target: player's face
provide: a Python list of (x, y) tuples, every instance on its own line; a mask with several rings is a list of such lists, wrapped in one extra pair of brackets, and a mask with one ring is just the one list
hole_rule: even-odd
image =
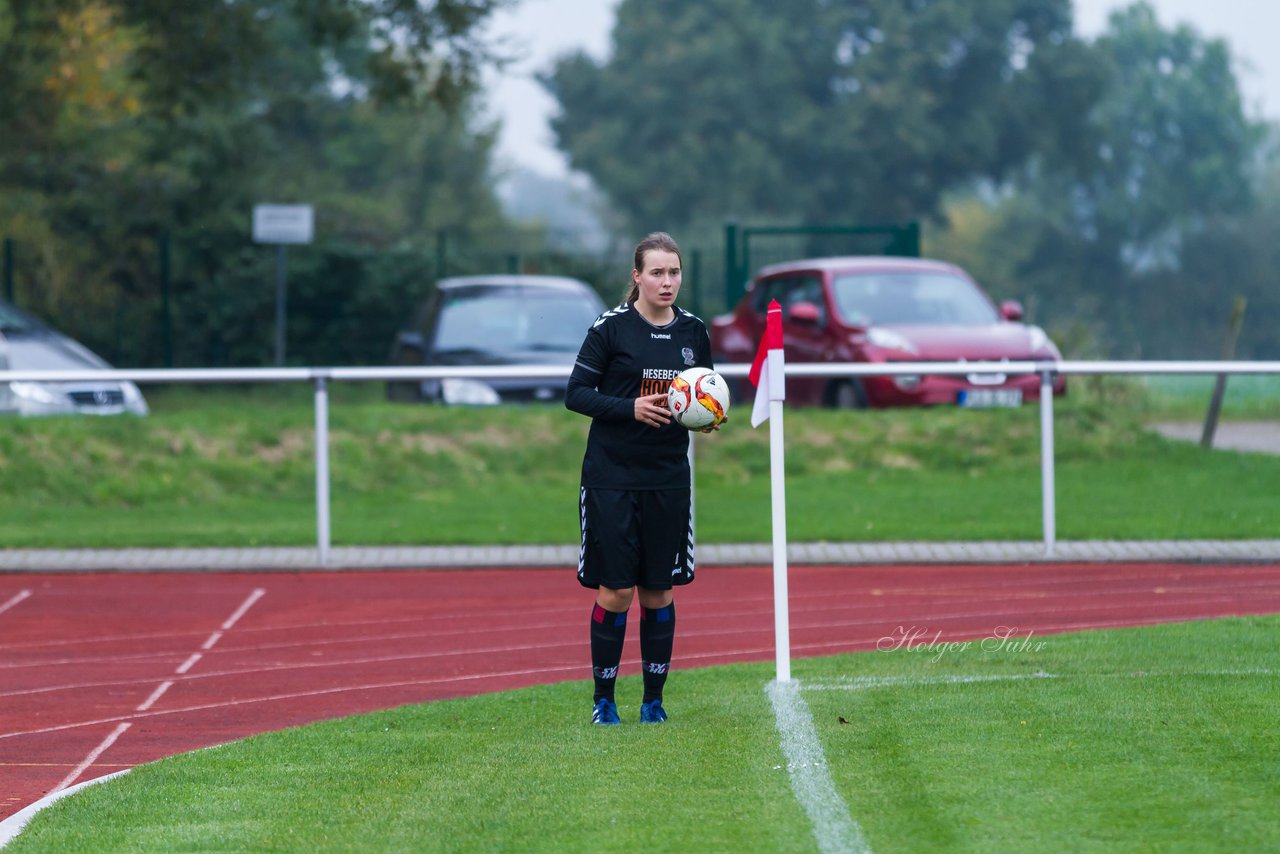
[(679, 255), (668, 251), (655, 249), (645, 252), (643, 269), (633, 271), (633, 278), (638, 287), (638, 301), (655, 310), (665, 310), (674, 304), (681, 286), (681, 264)]

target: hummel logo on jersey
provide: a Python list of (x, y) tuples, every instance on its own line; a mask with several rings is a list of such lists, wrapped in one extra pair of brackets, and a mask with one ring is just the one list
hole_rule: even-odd
[(671, 333), (655, 333), (651, 332), (650, 335), (652, 339), (671, 340)]

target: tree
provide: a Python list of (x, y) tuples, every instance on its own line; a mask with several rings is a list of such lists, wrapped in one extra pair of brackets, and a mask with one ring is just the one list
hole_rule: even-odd
[[(126, 363), (155, 360), (156, 336), (135, 336), (114, 346), (103, 338), (155, 314), (160, 241), (170, 235), (175, 251), (175, 287), (225, 301), (218, 284), (246, 269), (250, 206), (261, 201), (306, 201), (317, 205), (319, 239), (385, 246), (434, 234), (437, 228), (497, 229), (504, 223), (488, 177), (494, 130), (475, 121), (478, 69), (495, 58), (475, 27), (501, 0), (267, 0), (175, 4), (161, 0), (0, 0), (0, 103), (15, 132), (0, 135), (0, 235), (18, 238), (21, 281), (39, 284), (23, 295), (31, 306)], [(201, 323), (215, 312), (211, 309), (192, 312)]]
[[(1096, 95), (1098, 76), (1071, 30), (1070, 0), (969, 0), (826, 2), (819, 0), (713, 0), (691, 4), (675, 0), (623, 0), (618, 9), (612, 57), (601, 63), (581, 53), (561, 58), (543, 81), (561, 107), (552, 128), (574, 167), (588, 173), (640, 229), (736, 218), (851, 222), (907, 219), (934, 211), (946, 189), (977, 177), (1003, 178), (1034, 152), (1071, 153), (1081, 144), (1077, 120)], [(1045, 111), (1045, 103), (1061, 104), (1064, 110)]]
[[(1206, 39), (1190, 26), (1161, 27), (1150, 4), (1138, 2), (1113, 14), (1104, 33), (1090, 47), (1090, 63), (1106, 75), (1101, 97), (1081, 116), (1088, 145), (1075, 160), (1044, 155), (1031, 159), (1013, 178), (984, 199), (994, 215), (972, 256), (979, 275), (988, 278), (996, 291), (1030, 299), (1044, 323), (1096, 330), (1078, 353), (1121, 357), (1215, 355), (1204, 343), (1220, 333), (1205, 326), (1210, 304), (1229, 309), (1230, 295), (1220, 295), (1231, 277), (1225, 271), (1245, 269), (1249, 262), (1222, 257), (1211, 263), (1209, 246), (1257, 246), (1257, 229), (1238, 227), (1254, 207), (1255, 163), (1263, 129), (1245, 116), (1228, 46), (1219, 39)], [(1189, 263), (1199, 274), (1189, 278), (1183, 268)]]

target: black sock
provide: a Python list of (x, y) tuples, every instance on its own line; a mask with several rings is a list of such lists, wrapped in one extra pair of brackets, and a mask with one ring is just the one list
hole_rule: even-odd
[(614, 701), (614, 690), (625, 637), (627, 612), (610, 612), (597, 603), (593, 608), (590, 629), (590, 643), (594, 684), (593, 704), (603, 698)]
[(658, 609), (641, 608), (640, 642), (643, 670), (644, 696), (642, 700), (646, 703), (661, 699), (672, 656), (675, 622), (674, 602)]

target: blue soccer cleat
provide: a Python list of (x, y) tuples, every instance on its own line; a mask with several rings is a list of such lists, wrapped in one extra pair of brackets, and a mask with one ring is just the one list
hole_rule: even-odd
[(640, 723), (660, 723), (668, 721), (667, 715), (662, 705), (662, 701), (658, 699), (646, 703), (642, 703), (640, 711)]
[(599, 725), (618, 725), (621, 723), (616, 704), (612, 701), (606, 698), (602, 698), (594, 704), (592, 715), (592, 723)]

